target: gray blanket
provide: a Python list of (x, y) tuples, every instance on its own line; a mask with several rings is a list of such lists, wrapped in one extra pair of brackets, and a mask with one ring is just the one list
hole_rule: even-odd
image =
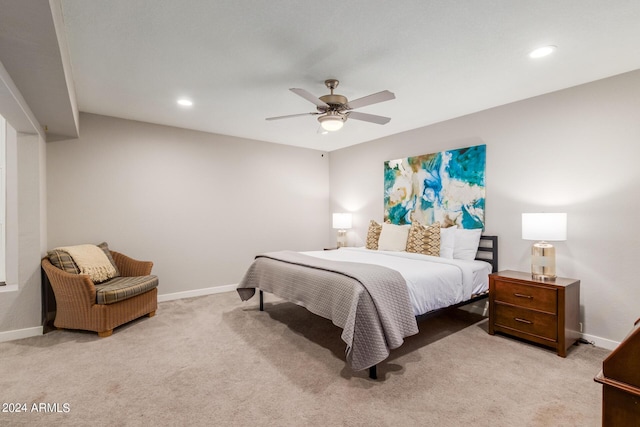
[(405, 280), (397, 271), (384, 267), (369, 264), (329, 261), (290, 251), (283, 251), (259, 255), (247, 271), (237, 290), (243, 302), (250, 299), (258, 288), (305, 307), (313, 313), (328, 319), (343, 329), (342, 338), (347, 345), (345, 358), (353, 370), (358, 371), (373, 366), (387, 358), (391, 350), (402, 345), (405, 337), (416, 334), (418, 329), (411, 305)]

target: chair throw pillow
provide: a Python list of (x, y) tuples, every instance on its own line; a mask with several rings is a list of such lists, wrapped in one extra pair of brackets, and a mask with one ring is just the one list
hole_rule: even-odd
[(114, 277), (120, 277), (120, 273), (118, 268), (114, 260), (106, 242), (103, 242), (97, 245), (105, 254), (110, 262), (113, 266), (116, 272)]
[(79, 269), (73, 260), (70, 254), (64, 251), (55, 249), (47, 252), (47, 256), (52, 265), (68, 273), (73, 274), (79, 274)]

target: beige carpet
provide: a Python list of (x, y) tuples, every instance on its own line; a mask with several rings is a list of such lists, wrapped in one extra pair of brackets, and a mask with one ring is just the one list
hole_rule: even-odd
[[(0, 413), (0, 425), (46, 425), (145, 426), (149, 425), (274, 426), (599, 426), (601, 413), (601, 386), (593, 381), (608, 351), (587, 345), (573, 346), (565, 360), (551, 351), (501, 336), (487, 335), (486, 319), (457, 309), (420, 323), (421, 334), (410, 339), (378, 368), (379, 381), (368, 380), (366, 371), (355, 373), (345, 366), (339, 328), (299, 307), (267, 298), (266, 312), (258, 312), (256, 299), (242, 304), (235, 292), (161, 303), (155, 317), (140, 319), (117, 329), (111, 337), (100, 339), (93, 333), (60, 330), (41, 336), (0, 344), (0, 395), (3, 403), (26, 403), (27, 413)], [(31, 412), (33, 403), (58, 404), (57, 412)]]

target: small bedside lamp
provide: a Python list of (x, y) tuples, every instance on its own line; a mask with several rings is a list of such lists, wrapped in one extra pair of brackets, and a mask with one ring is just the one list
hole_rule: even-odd
[(352, 226), (352, 217), (351, 213), (333, 213), (333, 229), (338, 229), (337, 246), (340, 247), (346, 246), (347, 241), (346, 236), (346, 229), (350, 229)]
[(555, 247), (546, 241), (565, 241), (567, 237), (567, 213), (522, 213), (522, 239), (527, 240), (539, 240), (532, 246), (531, 267), (532, 277), (535, 279), (547, 280), (556, 278)]

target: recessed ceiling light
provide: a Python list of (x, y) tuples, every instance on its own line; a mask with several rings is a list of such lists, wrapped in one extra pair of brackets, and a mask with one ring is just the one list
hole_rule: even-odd
[(538, 48), (530, 52), (529, 56), (532, 58), (540, 58), (548, 55), (552, 53), (556, 50), (556, 46), (551, 45)]
[(188, 107), (193, 105), (193, 103), (191, 100), (182, 98), (184, 99), (178, 99), (177, 102), (180, 106), (183, 106)]

